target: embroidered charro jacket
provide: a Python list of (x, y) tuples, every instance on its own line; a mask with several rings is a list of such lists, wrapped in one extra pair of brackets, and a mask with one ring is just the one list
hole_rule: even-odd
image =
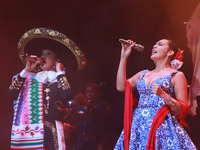
[(62, 122), (64, 109), (63, 102), (68, 100), (71, 96), (72, 91), (66, 77), (65, 77), (63, 73), (59, 74), (55, 72), (41, 72), (37, 74), (30, 73), (24, 78), (20, 76), (21, 74), (14, 76), (12, 83), (8, 90), (8, 95), (14, 102), (14, 114), (12, 130), (11, 143), (11, 149), (15, 149), (19, 145), (23, 146), (37, 149), (38, 148), (44, 148), (50, 150), (58, 149), (59, 142), (58, 141), (59, 136), (57, 132), (56, 121)]

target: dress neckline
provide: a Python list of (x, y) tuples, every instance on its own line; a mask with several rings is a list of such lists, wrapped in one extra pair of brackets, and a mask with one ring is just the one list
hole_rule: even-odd
[(146, 88), (149, 89), (151, 88), (152, 82), (160, 78), (163, 78), (177, 72), (179, 71), (175, 71), (170, 73), (163, 76), (157, 77), (151, 80), (150, 84), (149, 85), (148, 87), (147, 85), (143, 77), (144, 77), (147, 72), (149, 72), (149, 70), (146, 70), (142, 76), (142, 78), (144, 82)]

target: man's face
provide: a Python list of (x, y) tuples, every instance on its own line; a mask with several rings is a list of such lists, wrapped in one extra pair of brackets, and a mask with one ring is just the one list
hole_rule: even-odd
[(91, 87), (87, 87), (86, 90), (86, 99), (89, 101), (93, 102), (97, 101), (100, 97), (100, 92), (98, 92), (96, 88)]

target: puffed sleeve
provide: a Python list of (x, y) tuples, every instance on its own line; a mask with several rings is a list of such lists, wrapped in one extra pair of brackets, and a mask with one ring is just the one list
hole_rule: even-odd
[(60, 98), (63, 100), (70, 99), (72, 96), (72, 90), (68, 81), (66, 77), (62, 74), (61, 74), (57, 76), (57, 81), (58, 87), (60, 94)]
[(20, 90), (21, 90), (26, 79), (26, 78), (21, 77), (19, 74), (17, 76), (13, 77), (13, 80), (11, 84), (8, 89), (8, 97), (13, 100), (16, 100), (18, 97)]

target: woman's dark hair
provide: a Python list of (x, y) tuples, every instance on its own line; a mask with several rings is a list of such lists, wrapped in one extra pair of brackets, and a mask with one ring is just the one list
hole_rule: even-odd
[(174, 55), (169, 59), (172, 60), (173, 60), (176, 55), (178, 51), (178, 47), (175, 42), (171, 41), (173, 40), (165, 39), (168, 41), (169, 49), (169, 50), (173, 50), (174, 51)]

